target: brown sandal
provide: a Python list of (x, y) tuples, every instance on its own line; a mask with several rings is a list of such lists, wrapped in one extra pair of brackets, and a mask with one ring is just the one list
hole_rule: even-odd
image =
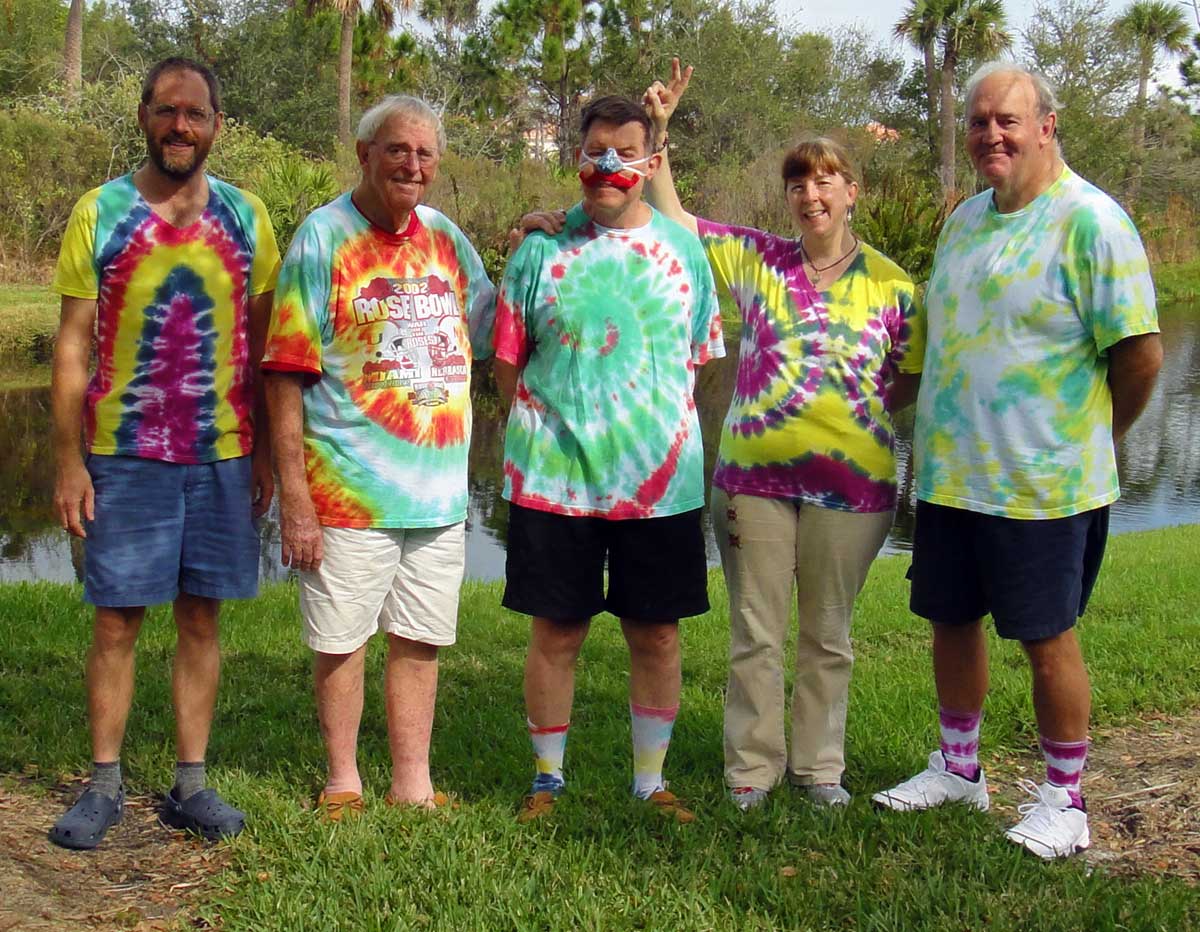
[(320, 817), (329, 822), (336, 823), (346, 819), (357, 818), (364, 811), (364, 801), (361, 793), (350, 791), (335, 792), (327, 795), (323, 790), (318, 797), (316, 808)]
[(556, 797), (552, 792), (542, 790), (523, 797), (521, 810), (517, 814), (517, 823), (528, 823), (551, 813), (556, 801)]

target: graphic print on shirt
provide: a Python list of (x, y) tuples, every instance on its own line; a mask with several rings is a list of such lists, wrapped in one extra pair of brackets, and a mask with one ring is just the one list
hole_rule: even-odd
[(363, 364), (360, 383), (364, 389), (409, 389), (409, 399), (414, 404), (424, 406), (445, 405), (450, 397), (445, 383), (466, 383), (469, 378), (469, 361), (461, 346), (459, 337), (461, 312), (455, 293), (440, 277), (431, 275), (421, 278), (374, 278), (352, 300), (354, 322), (362, 327), (384, 321), (374, 353)]

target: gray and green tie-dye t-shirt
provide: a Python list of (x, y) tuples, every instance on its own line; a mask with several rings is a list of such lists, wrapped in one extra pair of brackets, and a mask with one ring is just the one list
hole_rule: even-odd
[(648, 224), (635, 229), (612, 229), (593, 223), (578, 204), (568, 212), (565, 229), (556, 236), (530, 235), (509, 261), (498, 296), (494, 336), (496, 357), (522, 369), (506, 432), (504, 498), (525, 507), (567, 515), (620, 519), (668, 516), (703, 506), (703, 446), (693, 397), (694, 367), (725, 354), (712, 272), (697, 237), (654, 210)]
[(948, 220), (941, 235), (926, 296), (928, 336), (914, 441), (917, 498), (933, 503), (1016, 519), (1044, 519), (1068, 516), (1111, 503), (1120, 495), (1112, 436), (1112, 402), (1107, 380), (1107, 349), (1125, 337), (1158, 331), (1153, 286), (1144, 249), (1131, 220), (1109, 196), (1066, 168), (1056, 182), (1027, 206), (1010, 214), (996, 211), (990, 189), (964, 202)]

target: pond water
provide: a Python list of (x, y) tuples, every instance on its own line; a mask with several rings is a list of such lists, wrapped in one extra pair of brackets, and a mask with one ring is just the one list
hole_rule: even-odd
[[(1166, 361), (1150, 403), (1117, 452), (1123, 495), (1111, 512), (1112, 533), (1200, 522), (1200, 308), (1174, 306), (1160, 312)], [(39, 580), (66, 582), (80, 579), (82, 547), (54, 524), (50, 512), (53, 477), (49, 393), (46, 389), (0, 392), (0, 582)], [(470, 457), (470, 496), (467, 543), (467, 577), (490, 581), (503, 577), (507, 504), (500, 499), (503, 422), (477, 415)], [(715, 455), (713, 441), (719, 429), (732, 389), (737, 347), (730, 346), (727, 359), (702, 368), (696, 395), (705, 437), (706, 475), (710, 475)], [(913, 519), (910, 446), (911, 412), (905, 412), (899, 423), (898, 467), (902, 478), (901, 506), (883, 552), (894, 553), (910, 550)], [(263, 520), (260, 566), (263, 579), (283, 579), (290, 572), (278, 562), (278, 515), (273, 509)], [(710, 564), (716, 565), (716, 550), (707, 516)]]

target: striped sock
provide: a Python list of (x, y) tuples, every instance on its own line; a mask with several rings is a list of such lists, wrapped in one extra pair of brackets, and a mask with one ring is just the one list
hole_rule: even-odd
[(662, 771), (679, 705), (669, 708), (656, 708), (630, 703), (634, 767), (633, 792), (638, 798), (646, 799), (655, 792), (664, 788)]
[(983, 710), (972, 712), (960, 712), (939, 708), (939, 718), (941, 738), (940, 745), (947, 771), (972, 781), (978, 778), (979, 770), (978, 754), (980, 726)]
[(1046, 762), (1047, 772), (1047, 782), (1066, 789), (1070, 798), (1072, 807), (1084, 809), (1081, 787), (1081, 775), (1086, 762), (1088, 743), (1086, 738), (1079, 742), (1058, 742), (1039, 735), (1039, 743)]
[(569, 726), (569, 722), (560, 725), (541, 727), (526, 719), (534, 753), (536, 774), (533, 784), (533, 792), (548, 791), (558, 794), (565, 784), (562, 768)]

